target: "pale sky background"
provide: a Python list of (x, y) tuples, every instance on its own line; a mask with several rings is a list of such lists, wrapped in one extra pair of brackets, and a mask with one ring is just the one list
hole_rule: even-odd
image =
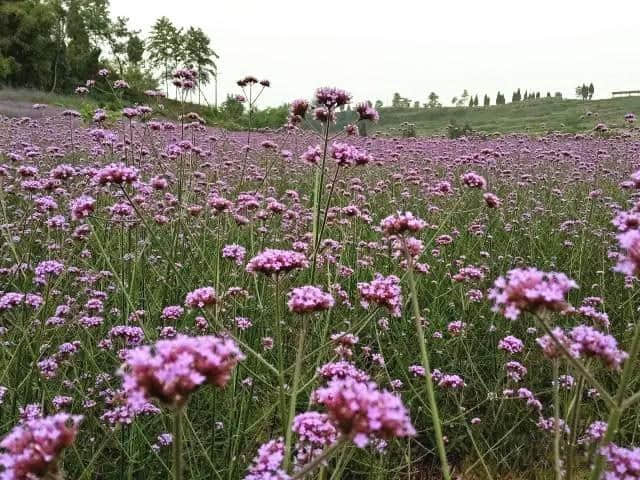
[[(144, 36), (158, 17), (167, 16), (179, 27), (200, 26), (211, 39), (213, 48), (220, 56), (218, 97), (221, 102), (227, 93), (240, 93), (234, 82), (248, 74), (271, 80), (273, 87), (262, 96), (259, 106), (275, 106), (299, 97), (310, 98), (317, 86), (336, 86), (350, 91), (356, 100), (381, 100), (388, 105), (394, 92), (425, 103), (430, 90), (438, 93), (445, 106), (466, 88), (481, 101), (484, 93), (489, 93), (493, 105), (498, 89), (510, 100), (513, 89), (559, 92), (574, 99), (576, 84), (594, 82), (596, 98), (608, 98), (613, 90), (640, 89), (640, 0), (541, 0), (531, 1), (509, 0), (413, 0), (327, 0), (319, 1), (297, 0), (111, 0), (112, 15), (128, 16), (131, 27), (142, 30)], [(213, 101), (213, 86), (206, 88), (208, 100)]]

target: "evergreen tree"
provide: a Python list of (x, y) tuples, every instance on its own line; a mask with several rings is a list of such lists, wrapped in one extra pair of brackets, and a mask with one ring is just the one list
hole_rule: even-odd
[(219, 58), (215, 51), (210, 46), (210, 38), (199, 28), (190, 27), (185, 34), (182, 55), (183, 53), (183, 62), (188, 65), (192, 65), (198, 72), (198, 103), (200, 103), (200, 85), (205, 85), (209, 83), (211, 78), (217, 76), (217, 67), (214, 60)]
[(435, 108), (440, 107), (442, 106), (440, 102), (439, 101), (439, 96), (433, 91), (429, 93), (428, 98), (428, 103), (425, 105), (429, 108)]
[(163, 75), (166, 86), (166, 94), (169, 95), (169, 80), (171, 76), (171, 71), (177, 64), (182, 56), (182, 40), (181, 36), (182, 30), (175, 27), (167, 17), (161, 17), (156, 21), (151, 30), (147, 46), (149, 53), (150, 60), (153, 66), (159, 68), (163, 68)]
[(591, 82), (588, 88), (588, 96), (589, 100), (591, 100), (594, 94), (594, 86)]

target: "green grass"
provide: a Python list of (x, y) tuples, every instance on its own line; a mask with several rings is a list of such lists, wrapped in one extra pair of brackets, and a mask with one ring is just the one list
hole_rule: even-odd
[[(444, 107), (436, 109), (414, 108), (382, 108), (380, 112), (380, 120), (375, 129), (390, 133), (397, 132), (403, 122), (415, 123), (417, 135), (445, 135), (447, 125), (453, 121), (460, 125), (468, 123), (474, 131), (488, 133), (522, 133), (541, 134), (553, 131), (574, 133), (592, 130), (596, 124), (602, 122), (613, 128), (624, 123), (624, 115), (629, 112), (640, 112), (640, 96), (590, 101), (543, 99), (488, 107)], [(593, 112), (592, 116), (586, 116), (587, 112)], [(351, 114), (343, 117), (351, 118)]]

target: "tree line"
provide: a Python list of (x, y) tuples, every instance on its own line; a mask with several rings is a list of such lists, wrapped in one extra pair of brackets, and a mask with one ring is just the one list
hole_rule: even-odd
[[(394, 108), (438, 108), (443, 106), (440, 100), (439, 95), (432, 91), (427, 96), (427, 102), (423, 103), (417, 100), (413, 101), (397, 92), (393, 94), (391, 105)], [(460, 96), (454, 96), (451, 101), (451, 105), (455, 107), (477, 107), (481, 105), (477, 94), (472, 95), (465, 88)], [(511, 103), (515, 103), (523, 101), (534, 100), (542, 98), (541, 92), (525, 90), (523, 94), (519, 87), (511, 96)], [(592, 82), (588, 87), (586, 84), (576, 87), (576, 95), (584, 100), (588, 99), (591, 100), (594, 93), (594, 86)], [(502, 92), (498, 91), (494, 103), (496, 105), (506, 105), (506, 97)], [(562, 93), (557, 91), (553, 94), (548, 91), (545, 96), (547, 98), (563, 99)], [(485, 93), (482, 100), (482, 104), (485, 108), (491, 105), (491, 97)], [(376, 108), (381, 108), (384, 104), (379, 99), (376, 103)]]
[(148, 38), (141, 37), (141, 32), (130, 28), (126, 17), (111, 18), (109, 0), (0, 0), (0, 84), (16, 87), (28, 87), (55, 92), (71, 92), (94, 77), (101, 68), (113, 70), (136, 91), (159, 88), (154, 73), (160, 72), (168, 96), (172, 71), (180, 65), (188, 65), (197, 70), (200, 84), (205, 85), (216, 77), (218, 56), (212, 48), (210, 38), (198, 27), (178, 28), (166, 17), (159, 18), (153, 26)]

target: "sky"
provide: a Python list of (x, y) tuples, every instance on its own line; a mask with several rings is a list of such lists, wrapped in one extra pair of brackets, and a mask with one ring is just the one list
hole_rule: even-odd
[[(395, 91), (410, 99), (426, 103), (429, 92), (435, 91), (446, 106), (466, 88), (472, 95), (489, 93), (493, 104), (498, 89), (509, 99), (515, 89), (540, 91), (542, 95), (558, 91), (575, 99), (575, 85), (594, 82), (596, 98), (608, 98), (614, 90), (640, 90), (640, 0), (537, 0), (533, 2), (517, 0), (392, 0), (323, 0), (319, 2), (306, 0), (111, 0), (111, 15), (129, 17), (131, 26), (146, 35), (157, 17), (166, 16), (178, 27), (200, 27), (211, 38), (212, 46), (219, 56), (218, 100), (222, 101), (226, 95), (240, 93), (234, 82), (248, 74), (271, 81), (272, 87), (261, 96), (259, 107), (274, 106), (299, 98), (310, 98), (318, 86), (336, 86), (351, 92), (355, 101), (381, 99), (388, 106)], [(205, 95), (213, 102), (213, 85), (206, 87)]]

